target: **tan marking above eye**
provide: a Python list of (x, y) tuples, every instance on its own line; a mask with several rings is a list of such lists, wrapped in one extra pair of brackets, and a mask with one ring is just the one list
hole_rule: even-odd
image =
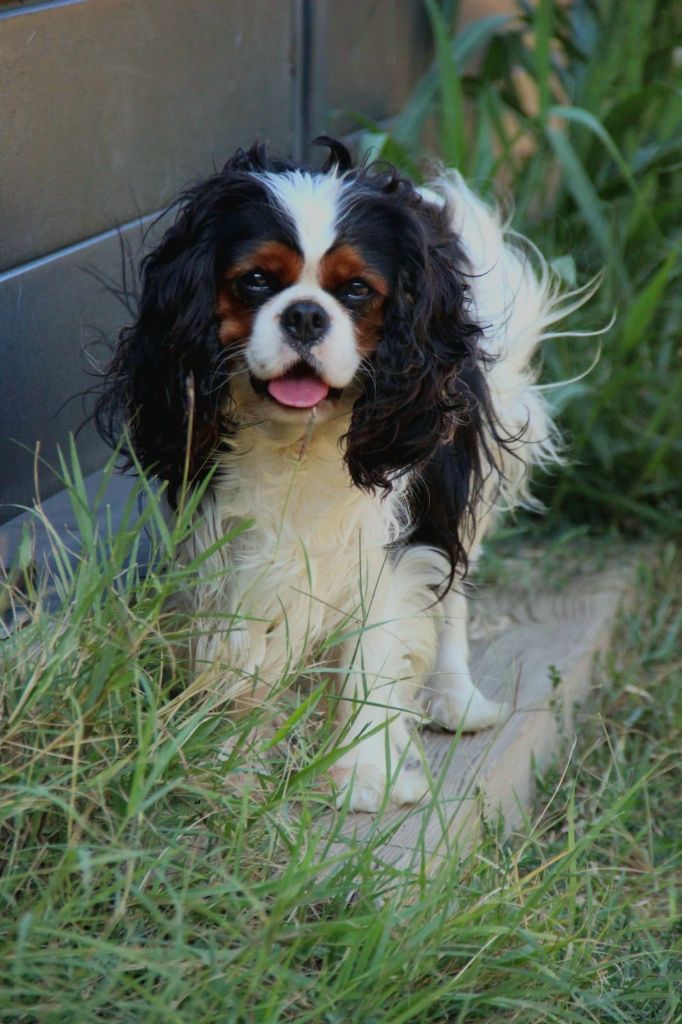
[(343, 284), (357, 278), (363, 279), (381, 296), (385, 298), (388, 294), (388, 284), (384, 277), (369, 266), (360, 252), (349, 244), (342, 244), (326, 253), (320, 262), (318, 275), (321, 286), (328, 292), (333, 293)]
[(256, 269), (261, 270), (274, 277), (284, 287), (289, 286), (296, 282), (300, 276), (303, 265), (303, 259), (301, 255), (283, 243), (272, 241), (258, 244), (246, 255), (226, 269), (225, 279), (230, 281)]

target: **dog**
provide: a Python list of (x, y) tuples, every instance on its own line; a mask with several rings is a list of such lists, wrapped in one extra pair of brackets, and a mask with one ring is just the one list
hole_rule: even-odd
[(174, 224), (143, 262), (138, 318), (122, 332), (97, 409), (98, 427), (114, 444), (125, 431), (128, 458), (163, 479), (171, 506), (210, 472), (185, 558), (202, 557), (201, 578), (191, 601), (201, 627), (192, 646), (193, 673), (229, 696), (235, 713), (270, 700), (284, 679), (329, 666), (343, 748), (331, 771), (339, 801), (353, 810), (376, 811), (387, 798), (398, 804), (416, 803), (428, 788), (423, 772), (405, 754), (419, 717), (447, 730), (482, 730), (502, 720), (510, 709), (485, 698), (470, 678), (464, 577), (499, 509), (529, 503), (528, 470), (558, 460), (557, 434), (530, 361), (551, 326), (570, 306), (540, 254), (512, 233), (456, 172), (443, 173), (426, 188), (417, 187), (389, 165), (354, 161), (342, 143), (323, 135), (328, 154), (319, 171), (271, 155), (261, 143), (235, 153), (222, 170), (182, 194)]

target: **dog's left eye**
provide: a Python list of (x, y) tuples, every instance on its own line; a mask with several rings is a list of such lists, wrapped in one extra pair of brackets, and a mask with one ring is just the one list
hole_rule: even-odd
[(273, 291), (269, 280), (265, 273), (257, 269), (245, 274), (238, 278), (236, 282), (237, 287), (246, 295), (252, 298), (259, 298), (267, 296)]
[(358, 278), (346, 282), (339, 290), (339, 298), (351, 301), (361, 301), (369, 298), (374, 292), (373, 288), (364, 279)]

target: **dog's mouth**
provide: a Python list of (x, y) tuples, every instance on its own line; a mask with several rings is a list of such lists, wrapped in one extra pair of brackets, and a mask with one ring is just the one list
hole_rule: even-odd
[(317, 374), (310, 366), (303, 362), (298, 362), (281, 376), (266, 381), (251, 375), (251, 382), (256, 393), (266, 396), (282, 406), (297, 409), (312, 409), (328, 398), (340, 397), (341, 389), (332, 387)]

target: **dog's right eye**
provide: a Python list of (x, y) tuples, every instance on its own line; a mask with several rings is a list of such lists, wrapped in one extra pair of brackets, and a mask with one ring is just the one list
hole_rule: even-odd
[(257, 269), (243, 275), (236, 280), (235, 284), (245, 297), (253, 299), (265, 298), (272, 293), (272, 288), (269, 280), (265, 273)]

